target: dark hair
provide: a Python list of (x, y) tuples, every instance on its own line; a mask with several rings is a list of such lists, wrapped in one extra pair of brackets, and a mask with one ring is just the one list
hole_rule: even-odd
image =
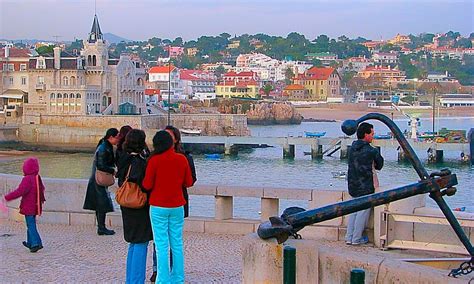
[(370, 134), (373, 128), (373, 125), (369, 123), (365, 123), (365, 122), (359, 125), (357, 129), (357, 138), (360, 139), (364, 139), (365, 135), (366, 134)]
[(128, 132), (128, 133), (125, 138), (125, 140), (123, 144), (123, 148), (126, 152), (131, 153), (131, 152), (140, 153), (145, 149), (146, 145), (145, 141), (146, 139), (146, 135), (144, 131), (142, 130), (137, 129), (133, 129)]
[(106, 132), (105, 136), (99, 140), (98, 144), (97, 144), (96, 148), (104, 141), (110, 138), (110, 137), (114, 137), (118, 135), (119, 133), (119, 131), (115, 128), (109, 128)]
[(165, 130), (169, 130), (172, 131), (176, 141), (174, 145), (174, 148), (177, 153), (184, 153), (184, 150), (181, 143), (181, 134), (178, 128), (175, 127), (171, 125), (169, 125), (165, 127)]
[(172, 137), (167, 131), (163, 130), (161, 130), (156, 133), (153, 138), (153, 147), (154, 149), (151, 155), (152, 156), (158, 154), (160, 154), (170, 149), (173, 145), (173, 141)]
[(123, 148), (123, 144), (127, 135), (132, 129), (132, 127), (128, 125), (126, 125), (121, 127), (119, 132), (120, 136), (120, 139), (118, 143), (117, 144), (117, 150), (122, 150)]

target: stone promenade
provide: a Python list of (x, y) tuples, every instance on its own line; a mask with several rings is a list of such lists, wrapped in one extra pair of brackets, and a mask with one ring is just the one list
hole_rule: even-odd
[[(43, 224), (38, 224), (39, 231), (43, 240), (44, 249), (36, 253), (31, 253), (21, 244), (25, 239), (26, 229), (24, 223), (0, 219), (0, 283), (18, 283), (22, 282), (35, 283), (117, 283), (124, 282), (126, 258), (128, 244), (124, 241), (122, 228), (113, 228), (117, 234), (113, 236), (97, 236), (95, 226), (74, 226)], [(243, 236), (229, 235), (220, 235), (184, 232), (186, 283), (208, 283), (212, 282), (227, 283), (240, 283), (242, 264), (241, 247)], [(147, 279), (152, 274), (152, 262), (151, 255), (152, 247), (150, 243), (147, 264)]]

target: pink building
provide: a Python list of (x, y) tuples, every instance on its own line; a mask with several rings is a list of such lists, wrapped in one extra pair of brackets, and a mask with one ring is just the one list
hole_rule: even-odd
[(169, 53), (169, 57), (174, 58), (178, 57), (184, 54), (184, 49), (183, 47), (179, 47), (167, 46), (163, 48)]

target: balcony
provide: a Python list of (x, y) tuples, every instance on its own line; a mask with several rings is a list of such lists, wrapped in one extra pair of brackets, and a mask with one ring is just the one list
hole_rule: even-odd
[(66, 85), (68, 86), (62, 85), (51, 85), (52, 90), (53, 89), (60, 90), (82, 90), (86, 89), (86, 85)]
[(43, 83), (37, 83), (35, 86), (35, 88), (38, 92), (38, 90), (41, 91), (45, 91), (46, 87), (47, 86)]

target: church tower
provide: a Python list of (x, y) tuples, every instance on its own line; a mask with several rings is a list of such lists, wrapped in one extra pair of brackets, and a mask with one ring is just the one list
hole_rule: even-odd
[[(107, 66), (108, 58), (108, 51), (107, 44), (105, 40), (101, 31), (97, 15), (94, 15), (94, 18), (91, 30), (88, 37), (87, 41), (84, 42), (84, 49), (83, 53), (85, 60), (85, 64), (86, 70), (89, 69), (103, 69)], [(101, 67), (103, 68), (96, 68)]]

